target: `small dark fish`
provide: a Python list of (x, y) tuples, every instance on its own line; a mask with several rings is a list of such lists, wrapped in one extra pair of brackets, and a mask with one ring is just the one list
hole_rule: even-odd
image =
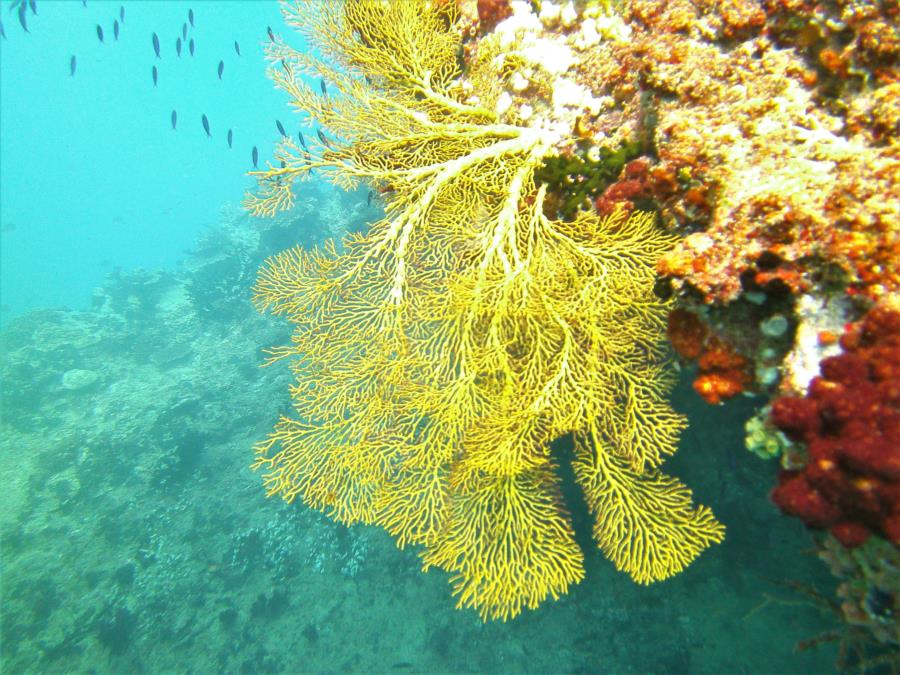
[(240, 56), (240, 49), (239, 44), (236, 40), (234, 43), (234, 48), (237, 55)]
[(281, 58), (280, 62), (284, 70), (289, 76), (293, 74), (285, 59)]
[(367, 197), (367, 206), (371, 206), (372, 200), (374, 196), (374, 190), (369, 190)]
[(217, 70), (218, 78), (221, 81), (224, 70), (224, 62), (220, 59)]
[(187, 23), (183, 23), (182, 30), (182, 38), (187, 41)]
[(7, 39), (3, 26), (2, 21), (0, 21), (0, 37), (4, 38), (2, 39)]
[(300, 144), (303, 148), (303, 149), (308, 151), (307, 145), (306, 145), (304, 137), (302, 133), (298, 131), (298, 136)]
[(114, 38), (117, 41), (119, 37), (119, 25), (118, 20), (114, 20), (113, 28)]
[(177, 120), (177, 112), (174, 108), (171, 113), (171, 122), (172, 130), (176, 130)]
[(104, 42), (104, 35), (102, 27), (98, 24), (96, 27), (96, 30), (99, 41), (102, 43)]
[(194, 20), (194, 15), (193, 10), (189, 8), (188, 17), (189, 22), (191, 27), (195, 27)]
[(154, 65), (152, 68), (152, 74), (153, 84), (155, 88), (157, 86), (158, 76), (158, 71), (157, 66)]
[(82, 0), (82, 4), (84, 8), (85, 7), (87, 6), (87, 0)]
[(176, 51), (177, 57), (179, 57), (180, 59), (182, 47), (182, 42), (181, 38), (177, 38), (176, 43)]
[(206, 115), (202, 114), (201, 120), (204, 129), (208, 137), (211, 137), (210, 127), (208, 119)]
[(195, 51), (195, 43), (193, 38), (191, 38), (188, 45), (189, 47), (189, 52), (191, 56), (193, 56)]
[(26, 13), (27, 5), (23, 2), (19, 7), (18, 15), (19, 21), (23, 28), (26, 33), (30, 32), (29, 31), (27, 25), (26, 17)]
[(251, 155), (254, 168), (258, 168), (258, 150), (256, 146), (253, 146)]
[(160, 58), (160, 44), (158, 36), (155, 32), (152, 35), (152, 42), (155, 54), (157, 58)]
[(72, 55), (70, 59), (70, 76), (74, 76), (76, 69), (77, 64), (75, 55)]
[(233, 133), (232, 129), (229, 129), (227, 133), (227, 143), (229, 148), (232, 148), (233, 134)]
[(125, 17), (125, 9), (123, 4), (121, 7), (120, 5), (119, 15), (121, 24), (122, 23), (124, 23)]
[(277, 129), (282, 136), (287, 136), (287, 135), (284, 128), (282, 124), (279, 120), (276, 120), (276, 125)]
[(328, 95), (326, 84), (324, 78), (320, 79), (320, 88), (322, 93), (326, 98)]
[(37, 15), (36, 6), (36, 0), (28, 0), (28, 3), (33, 15)]
[(285, 168), (286, 166), (286, 162), (283, 160), (281, 160), (280, 163), (280, 168)]
[(333, 149), (330, 142), (321, 131), (322, 130), (317, 130), (317, 135), (319, 139), (324, 145), (330, 149)]
[(275, 41), (275, 37), (272, 28), (269, 26), (267, 26), (267, 33), (270, 40), (274, 42)]

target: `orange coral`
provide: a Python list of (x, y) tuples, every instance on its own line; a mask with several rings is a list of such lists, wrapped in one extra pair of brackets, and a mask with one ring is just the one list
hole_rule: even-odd
[[(698, 2), (643, 0), (631, 4), (632, 52), (644, 89), (656, 94), (654, 138), (656, 164), (649, 173), (656, 181), (653, 192), (665, 222), (690, 235), (659, 262), (657, 271), (672, 278), (676, 289), (686, 286), (699, 292), (707, 303), (729, 303), (752, 284), (804, 293), (839, 267), (851, 291), (874, 299), (900, 289), (900, 238), (897, 190), (900, 169), (895, 140), (900, 131), (897, 90), (900, 43), (896, 28), (896, 10), (873, 1), (807, 6), (727, 0)], [(831, 98), (841, 93), (840, 105), (822, 106), (822, 93)], [(775, 266), (760, 265), (765, 256), (779, 261)], [(773, 39), (793, 47), (774, 49)], [(856, 85), (842, 84), (842, 78), (851, 78)], [(840, 39), (835, 31), (846, 25)]]
[(671, 312), (668, 319), (667, 333), (675, 351), (683, 358), (690, 360), (697, 360), (699, 373), (692, 386), (699, 395), (710, 404), (718, 404), (746, 390), (753, 380), (749, 370), (750, 362), (734, 348), (717, 335), (713, 334), (698, 316), (686, 310), (679, 309)]
[(709, 403), (716, 404), (733, 397), (746, 390), (752, 381), (748, 368), (749, 364), (747, 359), (718, 337), (711, 336), (698, 360), (699, 373), (693, 385), (695, 391)]
[(703, 346), (708, 334), (707, 326), (694, 314), (686, 310), (676, 309), (669, 314), (667, 331), (670, 342), (677, 353), (683, 358), (690, 360), (697, 359), (703, 350)]

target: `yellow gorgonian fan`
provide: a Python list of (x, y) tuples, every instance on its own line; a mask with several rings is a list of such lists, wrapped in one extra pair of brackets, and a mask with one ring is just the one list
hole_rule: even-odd
[[(657, 228), (651, 213), (579, 214), (571, 223), (548, 218), (543, 211), (548, 188), (534, 177), (559, 140), (549, 131), (501, 123), (489, 108), (468, 103), (461, 95), (454, 3), (315, 0), (284, 5), (285, 18), (315, 44), (324, 61), (275, 41), (269, 51), (274, 81), (336, 141), (302, 150), (285, 138), (276, 155), (285, 165), (257, 173), (261, 191), (246, 202), (252, 212), (266, 215), (292, 202), (291, 184), (315, 167), (346, 187), (362, 179), (386, 188), (386, 217), (345, 240), (341, 250), (289, 250), (271, 258), (260, 271), (254, 298), (259, 309), (282, 315), (296, 325), (291, 345), (272, 350), (273, 358), (292, 357), (294, 416), (282, 418), (270, 438), (258, 445), (255, 467), (264, 469), (268, 493), (302, 501), (343, 521), (381, 524), (402, 544), (422, 545), (424, 564), (450, 570), (460, 605), (476, 607), (484, 618), (508, 618), (561, 594), (583, 577), (583, 555), (575, 542), (549, 446), (568, 433), (576, 440), (576, 477), (595, 516), (595, 535), (604, 554), (641, 584), (663, 579), (682, 570), (704, 548), (722, 539), (723, 528), (705, 507), (693, 507), (689, 489), (657, 468), (674, 449), (684, 422), (666, 400), (673, 383), (664, 340), (665, 303), (653, 294), (655, 262), (675, 241)], [(300, 75), (326, 76), (333, 93), (327, 98), (315, 92)], [(474, 73), (470, 81), (489, 81), (484, 73)]]

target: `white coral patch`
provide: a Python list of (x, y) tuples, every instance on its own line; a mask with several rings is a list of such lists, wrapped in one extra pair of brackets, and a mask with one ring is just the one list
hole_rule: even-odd
[(819, 339), (820, 332), (827, 331), (839, 336), (843, 331), (843, 326), (850, 314), (849, 302), (841, 297), (825, 299), (811, 295), (801, 295), (797, 302), (795, 310), (798, 323), (794, 339), (794, 347), (785, 360), (784, 365), (786, 389), (791, 393), (804, 394), (813, 378), (819, 374), (819, 365), (822, 359), (840, 353), (839, 344), (822, 345)]
[(550, 27), (556, 24), (560, 20), (561, 10), (561, 6), (548, 0), (541, 3), (539, 18), (545, 26)]
[(602, 38), (596, 27), (596, 20), (593, 18), (587, 18), (582, 22), (580, 34), (576, 37), (575, 42), (576, 49), (584, 50), (593, 47), (599, 44)]
[(538, 38), (532, 34), (523, 38), (520, 52), (523, 57), (530, 62), (540, 66), (552, 75), (560, 75), (566, 73), (574, 66), (575, 56), (571, 48), (564, 44), (556, 41), (544, 38)]
[(497, 24), (493, 33), (498, 36), (501, 47), (507, 48), (521, 40), (525, 33), (539, 33), (543, 28), (540, 20), (532, 10), (529, 3), (519, 0), (515, 0), (510, 4), (513, 11), (511, 16)]
[(630, 40), (632, 33), (631, 27), (625, 22), (619, 14), (615, 13), (610, 15), (602, 14), (596, 17), (596, 30), (604, 39), (611, 40), (622, 43)]
[(510, 85), (514, 91), (521, 92), (528, 88), (529, 84), (529, 80), (517, 70), (510, 78)]
[(573, 2), (570, 0), (562, 9), (560, 16), (562, 24), (566, 27), (571, 27), (578, 20), (578, 13), (574, 6)]
[(554, 83), (552, 100), (556, 114), (564, 114), (566, 108), (574, 108), (580, 111), (585, 108), (596, 108), (599, 113), (599, 101), (595, 99), (587, 88), (567, 78), (557, 78)]
[(512, 98), (509, 93), (504, 91), (499, 96), (496, 105), (496, 112), (498, 115), (502, 115), (509, 109), (512, 104)]

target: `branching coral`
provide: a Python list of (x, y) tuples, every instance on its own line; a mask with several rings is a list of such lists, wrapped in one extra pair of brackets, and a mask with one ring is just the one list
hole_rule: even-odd
[[(463, 87), (453, 2), (315, 1), (284, 5), (285, 16), (335, 65), (294, 50), (278, 39), (270, 48), (273, 80), (335, 140), (303, 152), (286, 139), (275, 155), (285, 164), (258, 173), (262, 190), (246, 202), (252, 212), (266, 215), (292, 202), (291, 183), (318, 168), (344, 187), (365, 179), (382, 188), (387, 216), (367, 230), (321, 251), (289, 250), (267, 261), (255, 288), (255, 304), (296, 323), (292, 345), (272, 350), (272, 358), (293, 357), (295, 418), (282, 418), (271, 437), (257, 447), (256, 467), (265, 469), (269, 493), (302, 500), (342, 522), (380, 523), (401, 544), (423, 544), (423, 564), (450, 570), (460, 606), (475, 606), (485, 618), (507, 618), (563, 593), (583, 576), (582, 554), (575, 542), (550, 451), (550, 442), (569, 433), (575, 438), (577, 479), (596, 517), (595, 533), (603, 552), (641, 584), (663, 579), (682, 570), (701, 551), (724, 536), (708, 508), (692, 506), (690, 490), (657, 468), (674, 449), (684, 422), (665, 400), (674, 380), (665, 345), (666, 303), (653, 294), (655, 260), (674, 243), (648, 213), (578, 214), (568, 223), (545, 216), (548, 186), (534, 178), (561, 140), (557, 132), (505, 123), (494, 110), (492, 59), (476, 60)], [(331, 94), (320, 97), (300, 75), (326, 77)]]

